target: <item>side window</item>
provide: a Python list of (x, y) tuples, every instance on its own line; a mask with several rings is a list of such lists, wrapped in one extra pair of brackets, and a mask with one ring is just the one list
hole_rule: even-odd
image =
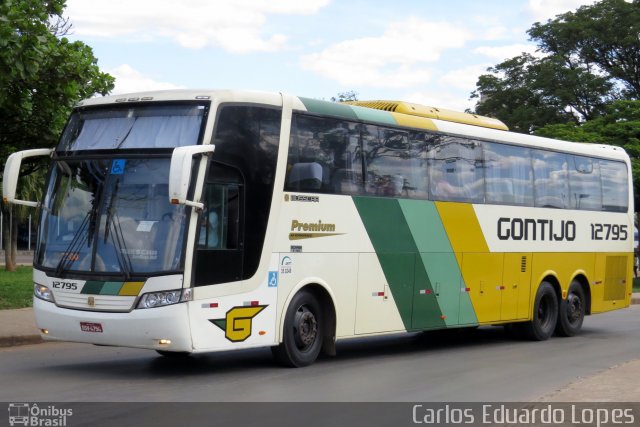
[(337, 119), (295, 115), (294, 117), (290, 142), (285, 189), (287, 191), (314, 192), (340, 194), (361, 194), (363, 189), (362, 168), (362, 160), (360, 142), (360, 125)]
[(599, 164), (598, 160), (587, 157), (572, 155), (570, 163), (570, 175), (569, 179), (570, 189), (570, 205), (572, 209), (589, 210), (602, 210), (602, 193)]
[(602, 184), (603, 210), (618, 212), (627, 212), (628, 208), (628, 176), (626, 164), (621, 162), (603, 160), (599, 160), (600, 165)]
[(541, 150), (533, 150), (534, 185), (535, 193), (535, 207), (560, 208), (569, 208), (568, 163), (567, 155), (559, 153)]
[(198, 249), (238, 249), (239, 227), (239, 217), (240, 211), (239, 207), (240, 187), (238, 184), (224, 184), (208, 183), (205, 188), (205, 193), (206, 207), (203, 211), (200, 218)]
[(363, 145), (366, 168), (366, 190), (368, 194), (386, 197), (398, 197), (426, 199), (428, 195), (427, 152), (427, 145), (424, 136), (417, 132), (409, 132), (368, 125)]
[(484, 202), (484, 184), (482, 150), (480, 142), (453, 136), (434, 136), (430, 146), (428, 154), (430, 198), (437, 200), (479, 203)]
[(486, 193), (486, 202), (491, 203), (528, 206), (533, 206), (533, 174), (529, 148), (513, 146), (489, 142), (484, 142)]

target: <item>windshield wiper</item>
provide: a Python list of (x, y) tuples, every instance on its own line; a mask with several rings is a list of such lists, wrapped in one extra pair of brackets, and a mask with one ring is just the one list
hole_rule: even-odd
[(121, 271), (124, 275), (126, 280), (130, 280), (132, 269), (132, 263), (127, 248), (126, 248), (124, 236), (120, 225), (120, 221), (115, 206), (115, 201), (119, 188), (120, 181), (118, 177), (115, 183), (115, 187), (112, 192), (106, 212), (107, 213), (105, 226), (104, 241), (105, 245), (108, 241), (110, 232), (113, 226), (112, 238), (111, 239), (115, 245), (114, 249), (116, 253), (116, 258)]
[(87, 240), (88, 234), (86, 231), (90, 228), (89, 225), (92, 215), (92, 211), (89, 211), (84, 217), (80, 226), (74, 235), (70, 243), (63, 253), (56, 267), (56, 275), (59, 276), (62, 272), (66, 270), (75, 262), (79, 260), (78, 257), (79, 251), (81, 247)]

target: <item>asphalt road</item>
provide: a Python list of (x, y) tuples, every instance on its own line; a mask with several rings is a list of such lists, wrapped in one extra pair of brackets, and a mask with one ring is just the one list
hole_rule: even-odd
[(182, 360), (172, 360), (161, 357), (150, 351), (65, 343), (52, 343), (0, 349), (0, 401), (81, 402), (184, 402), (200, 401), (215, 402), (424, 402), (531, 401), (570, 382), (632, 359), (640, 358), (640, 305), (625, 310), (588, 317), (581, 335), (573, 338), (553, 338), (545, 342), (518, 341), (508, 338), (500, 327), (489, 327), (463, 332), (412, 334), (353, 340), (338, 344), (338, 357), (320, 360), (308, 368), (288, 369), (275, 366), (268, 349), (199, 355)]
[[(19, 265), (32, 265), (33, 261), (33, 254), (32, 252), (22, 251), (18, 251), (17, 255), (16, 256), (16, 263)], [(1, 252), (0, 253), (0, 266), (4, 266), (5, 262), (5, 256), (3, 251)]]

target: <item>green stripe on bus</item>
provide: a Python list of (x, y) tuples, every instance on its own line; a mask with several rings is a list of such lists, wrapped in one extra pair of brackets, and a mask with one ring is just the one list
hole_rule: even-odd
[(324, 101), (308, 98), (300, 97), (299, 99), (302, 101), (308, 111), (314, 113), (339, 117), (354, 120), (358, 120), (358, 117), (351, 106), (337, 103)]
[(100, 294), (100, 293), (105, 282), (101, 281), (87, 281), (83, 287), (81, 293), (84, 294), (91, 294), (95, 295)]
[(101, 290), (100, 294), (103, 295), (118, 295), (123, 285), (123, 282), (105, 282), (105, 283)]
[[(469, 295), (464, 291), (465, 287), (460, 268), (435, 203), (429, 201), (407, 200), (399, 200), (399, 202), (420, 254), (420, 258), (429, 279), (430, 285), (437, 296), (439, 306), (447, 326), (452, 326), (460, 324), (477, 324), (477, 319)], [(429, 297), (419, 293), (420, 289), (416, 289), (413, 313), (413, 328), (430, 328), (431, 320), (430, 306), (424, 302)], [(416, 286), (420, 285), (416, 280)]]
[(390, 125), (397, 126), (398, 124), (394, 117), (390, 113), (386, 111), (367, 108), (355, 106), (351, 106), (352, 110), (360, 120), (371, 122), (388, 124)]
[[(415, 329), (440, 328), (446, 326), (436, 298), (410, 228), (406, 220), (398, 200), (382, 198), (354, 197), (354, 202), (376, 252), (390, 289), (404, 325), (407, 330)], [(414, 320), (414, 307), (415, 293), (421, 289), (428, 290), (420, 301), (420, 306), (423, 311)]]

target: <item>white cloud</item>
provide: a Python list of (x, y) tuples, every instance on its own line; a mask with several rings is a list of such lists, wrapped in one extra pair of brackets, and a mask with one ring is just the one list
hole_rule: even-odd
[(537, 21), (544, 22), (548, 19), (554, 19), (556, 15), (576, 10), (579, 6), (595, 4), (596, 0), (529, 0), (527, 9)]
[(159, 37), (172, 39), (184, 47), (195, 49), (211, 46), (218, 46), (230, 52), (241, 53), (260, 51), (274, 51), (282, 48), (287, 39), (283, 33), (265, 34), (265, 25), (269, 14), (296, 15), (307, 15), (315, 13), (330, 2), (330, 0), (184, 0), (177, 2), (170, 0), (69, 0), (66, 12), (71, 20), (75, 34), (83, 36), (106, 37), (126, 37), (140, 40), (151, 40)]
[(175, 85), (171, 83), (155, 81), (151, 77), (147, 76), (136, 70), (126, 63), (112, 70), (108, 70), (107, 72), (116, 78), (115, 87), (111, 94), (120, 94), (136, 92), (162, 90), (177, 89), (184, 88), (181, 86)]
[(306, 55), (301, 58), (301, 66), (336, 81), (345, 86), (355, 85), (396, 88), (409, 87), (425, 83), (431, 79), (432, 72), (426, 65), (438, 61), (444, 50), (463, 47), (465, 43), (472, 35), (467, 31), (453, 24), (442, 22), (429, 22), (414, 17), (402, 22), (390, 23), (384, 33), (377, 37), (367, 37), (339, 42), (328, 47), (320, 52)]
[(469, 93), (475, 89), (478, 78), (481, 74), (487, 74), (487, 68), (491, 66), (491, 64), (477, 64), (475, 65), (468, 66), (461, 68), (452, 70), (445, 73), (443, 77), (439, 79), (439, 82), (445, 84), (442, 86), (463, 90)]
[(535, 45), (527, 44), (511, 44), (513, 45), (497, 46), (492, 47), (486, 46), (479, 47), (473, 50), (474, 53), (482, 55), (498, 61), (502, 61), (522, 54), (523, 52), (531, 54), (535, 56), (541, 56), (536, 50), (537, 48)]

